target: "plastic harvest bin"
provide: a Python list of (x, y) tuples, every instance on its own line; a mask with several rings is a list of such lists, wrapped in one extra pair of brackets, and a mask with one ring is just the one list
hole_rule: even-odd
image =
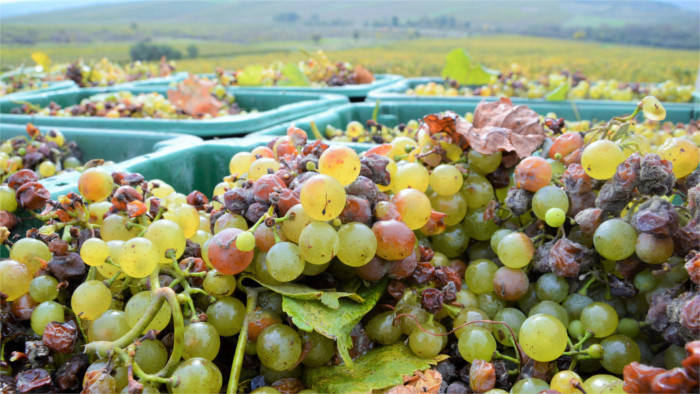
[[(11, 101), (0, 101), (0, 123), (26, 124), (30, 122), (38, 126), (45, 125), (60, 127), (68, 127), (127, 130), (138, 130), (196, 135), (202, 137), (217, 137), (241, 135), (275, 125), (287, 120), (312, 114), (349, 102), (346, 97), (335, 95), (285, 92), (266, 92), (240, 89), (235, 91), (236, 99), (241, 107), (247, 109), (258, 109), (257, 113), (227, 116), (203, 120), (176, 120), (133, 118), (77, 117), (38, 116), (34, 115), (14, 115), (9, 112), (22, 104)], [(84, 99), (97, 94), (126, 90), (135, 94), (155, 92), (165, 96), (168, 88), (141, 88), (133, 87), (128, 89), (110, 88), (91, 88), (33, 95), (22, 98), (24, 101), (44, 107), (54, 102), (64, 107), (80, 103)]]
[[(353, 101), (360, 101), (366, 97), (371, 91), (391, 85), (403, 79), (401, 75), (387, 74), (376, 74), (374, 82), (367, 84), (361, 84), (338, 86), (319, 87), (303, 86), (269, 86), (229, 87), (233, 89), (260, 89), (261, 91), (319, 93), (336, 94), (348, 97)], [(178, 82), (187, 77), (187, 73), (179, 73), (174, 76), (163, 78), (156, 78), (137, 82), (139, 86), (167, 86)], [(201, 78), (214, 78), (216, 74), (210, 73), (208, 74), (197, 74)]]
[(47, 82), (47, 86), (40, 88), (32, 90), (22, 91), (17, 92), (8, 94), (0, 97), (0, 102), (5, 101), (17, 100), (21, 100), (25, 97), (37, 94), (46, 93), (64, 90), (69, 89), (77, 89), (77, 85), (72, 81), (57, 81), (55, 82)]
[[(513, 97), (511, 101), (515, 104), (523, 104), (531, 107), (541, 114), (552, 112), (568, 120), (607, 120), (614, 116), (618, 116), (632, 112), (638, 102), (627, 102), (607, 100), (578, 100), (548, 101), (544, 99), (533, 99)], [(384, 102), (417, 102), (432, 101), (450, 103), (477, 103), (485, 99), (489, 101), (496, 100), (497, 97), (436, 96), (418, 96), (405, 94), (406, 89), (411, 89), (418, 85), (430, 82), (443, 83), (444, 79), (433, 77), (423, 77), (421, 78), (407, 78), (386, 87), (375, 90), (369, 93), (366, 101), (374, 101), (378, 99)], [(666, 120), (685, 123), (697, 117), (697, 106), (692, 103), (663, 103), (667, 113)]]

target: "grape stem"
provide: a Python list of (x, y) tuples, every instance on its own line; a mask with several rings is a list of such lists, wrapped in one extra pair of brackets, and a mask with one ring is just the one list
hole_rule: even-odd
[[(191, 312), (191, 316), (190, 319), (192, 322), (196, 322), (200, 320), (198, 316), (192, 299), (191, 294), (194, 291), (186, 280), (181, 280), (180, 284), (183, 286), (184, 290), (181, 294), (185, 296), (188, 306)], [(174, 255), (174, 252), (171, 248), (165, 256), (172, 258), (172, 266), (178, 278), (185, 278), (186, 274), (181, 270)]]
[(512, 363), (519, 364), (519, 360), (503, 354), (496, 350), (494, 353), (494, 358), (501, 359), (512, 362)]
[(315, 139), (320, 140), (324, 140), (324, 138), (322, 134), (320, 132), (315, 122), (311, 121), (310, 123), (310, 127), (313, 135), (314, 135)]
[(122, 271), (120, 270), (118, 271), (109, 279), (103, 282), (107, 287), (111, 287), (114, 282), (118, 279), (121, 274), (122, 276)]
[(259, 220), (248, 230), (247, 231), (252, 233), (254, 234), (259, 225), (264, 222), (267, 217), (271, 217), (274, 212), (274, 206), (270, 206), (270, 207), (267, 213), (259, 218)]
[(597, 281), (597, 276), (594, 274), (584, 285), (578, 292), (580, 294), (586, 296), (588, 288), (596, 281)]
[(122, 360), (128, 367), (132, 369), (133, 373), (138, 377), (140, 382), (144, 382), (148, 381), (153, 382), (164, 384), (172, 384), (173, 380), (172, 378), (165, 378), (155, 375), (145, 373), (135, 361), (133, 357), (133, 353), (135, 352), (135, 345), (131, 344), (127, 349), (123, 349), (115, 347), (113, 350), (116, 354), (118, 358)]
[(375, 106), (373, 110), (372, 116), (372, 120), (376, 123), (378, 123), (378, 116), (380, 105), (381, 100), (376, 100)]
[(232, 365), (231, 372), (227, 389), (227, 394), (234, 394), (238, 392), (238, 382), (240, 377), (242, 365), (246, 344), (248, 337), (248, 327), (250, 316), (255, 309), (257, 302), (258, 289), (250, 289), (245, 287), (241, 287), (246, 291), (247, 298), (246, 305), (246, 313), (241, 330), (238, 335), (238, 339)]

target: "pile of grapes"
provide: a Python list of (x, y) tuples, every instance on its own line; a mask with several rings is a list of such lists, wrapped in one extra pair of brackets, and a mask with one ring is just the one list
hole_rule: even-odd
[(583, 99), (625, 101), (639, 100), (648, 95), (652, 95), (665, 102), (692, 102), (693, 85), (680, 85), (676, 82), (669, 80), (659, 84), (643, 83), (626, 83), (615, 80), (604, 80), (590, 81), (581, 72), (571, 73), (567, 71), (545, 75), (531, 79), (523, 74), (519, 65), (514, 64), (508, 72), (501, 73), (498, 77), (493, 77), (490, 83), (480, 86), (460, 86), (458, 82), (447, 80), (444, 84), (432, 82), (417, 85), (415, 88), (407, 90), (405, 94), (425, 96), (480, 96), (517, 97), (533, 99), (538, 99), (547, 97), (568, 83), (572, 86), (559, 99), (579, 100)]
[(30, 91), (46, 87), (48, 86), (48, 82), (44, 81), (43, 77), (31, 74), (19, 74), (15, 75), (9, 76), (0, 81), (0, 97), (13, 93)]
[(160, 63), (151, 63), (139, 61), (133, 62), (122, 67), (118, 64), (112, 62), (105, 58), (97, 62), (86, 63), (82, 59), (70, 64), (57, 67), (57, 69), (64, 73), (65, 79), (74, 81), (79, 87), (97, 87), (112, 86), (117, 84), (135, 81), (157, 77), (165, 77), (170, 75), (175, 69), (175, 62), (166, 60), (164, 57)]
[[(560, 131), (553, 122), (541, 122), (534, 110), (504, 102), (480, 104), (471, 122), (452, 113), (425, 116), (413, 138), (401, 137), (359, 154), (346, 146), (307, 141), (307, 132), (292, 126), (286, 136), (230, 158), (230, 174), (207, 196), (198, 190), (178, 192), (164, 181), (91, 167), (79, 176), (78, 191), (53, 200), (30, 169), (11, 174), (1, 195), (0, 237), (10, 256), (0, 262), (2, 332), (0, 385), (4, 391), (163, 392), (230, 392), (287, 393), (338, 392), (350, 366), (368, 368), (372, 376), (358, 376), (363, 391), (403, 384), (399, 371), (409, 362), (400, 357), (369, 366), (362, 364), (386, 349), (435, 363), (440, 392), (528, 393), (549, 390), (564, 393), (697, 392), (700, 363), (700, 263), (700, 179), (698, 147), (687, 139), (672, 137), (653, 153), (625, 155), (621, 143), (632, 129), (629, 124), (640, 111), (653, 120), (663, 119), (665, 110), (653, 97), (643, 99), (632, 115), (616, 118), (585, 133)], [(17, 210), (31, 210), (38, 224), (23, 234), (11, 234)]]

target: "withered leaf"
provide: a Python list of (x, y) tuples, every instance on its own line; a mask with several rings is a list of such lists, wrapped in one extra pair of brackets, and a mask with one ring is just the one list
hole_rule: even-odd
[(191, 74), (188, 78), (177, 84), (177, 90), (168, 90), (167, 94), (168, 98), (176, 108), (191, 116), (199, 118), (206, 114), (216, 116), (222, 104), (211, 95), (212, 90), (215, 84), (211, 81), (199, 79), (196, 75)]
[(354, 67), (355, 79), (357, 84), (366, 84), (376, 81), (372, 73), (361, 65), (357, 65)]
[(424, 130), (431, 136), (438, 134), (443, 134), (447, 136), (452, 140), (450, 141), (464, 149), (469, 146), (466, 138), (465, 138), (473, 127), (471, 123), (454, 112), (450, 111), (445, 111), (447, 112), (436, 114), (432, 114), (425, 116), (419, 130)]

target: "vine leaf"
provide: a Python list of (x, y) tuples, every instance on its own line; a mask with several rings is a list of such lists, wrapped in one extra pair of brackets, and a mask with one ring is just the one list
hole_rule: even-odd
[(567, 81), (561, 84), (547, 94), (544, 98), (548, 101), (561, 101), (566, 99), (569, 91), (571, 87), (571, 77)]
[(282, 69), (281, 73), (283, 78), (278, 81), (278, 85), (285, 86), (309, 86), (311, 85), (308, 79), (298, 66), (293, 63), (287, 63)]
[(446, 54), (446, 64), (442, 71), (442, 77), (452, 79), (463, 85), (482, 85), (490, 83), (492, 77), (500, 75), (498, 71), (490, 69), (478, 62), (473, 61), (465, 50), (458, 48)]
[(33, 52), (31, 55), (32, 60), (38, 65), (42, 67), (44, 72), (48, 72), (51, 64), (51, 60), (49, 56), (45, 53), (41, 52)]
[(177, 109), (182, 111), (187, 114), (197, 118), (207, 114), (212, 116), (216, 116), (222, 104), (210, 94), (214, 86), (214, 82), (198, 78), (195, 74), (191, 74), (188, 78), (179, 83), (176, 90), (167, 90), (167, 97)]
[(291, 317), (293, 322), (299, 329), (309, 332), (313, 330), (331, 339), (336, 340), (340, 355), (347, 366), (352, 367), (353, 361), (349, 354), (348, 349), (352, 347), (351, 331), (360, 321), (376, 304), (386, 288), (387, 282), (383, 281), (372, 286), (359, 289), (358, 294), (365, 302), (359, 303), (348, 300), (347, 297), (338, 300), (339, 304), (338, 308), (331, 308), (325, 305), (322, 301), (301, 299), (283, 295), (282, 309)]
[(277, 285), (269, 285), (250, 275), (244, 275), (241, 279), (250, 279), (267, 288), (283, 296), (294, 298), (300, 300), (318, 300), (327, 307), (333, 309), (338, 309), (340, 306), (339, 299), (346, 297), (358, 303), (364, 302), (363, 298), (356, 293), (321, 290), (315, 289), (305, 285), (297, 283), (285, 283)]
[(253, 65), (246, 67), (238, 73), (236, 77), (239, 86), (258, 86), (262, 85), (264, 69), (263, 66), (257, 65)]
[(404, 376), (413, 375), (415, 371), (424, 370), (447, 358), (447, 355), (439, 355), (434, 358), (426, 359), (418, 357), (401, 341), (392, 345), (378, 347), (370, 351), (356, 360), (354, 366), (346, 365), (328, 366), (305, 369), (303, 379), (305, 384), (318, 392), (334, 393), (347, 392), (367, 392), (404, 384)]

